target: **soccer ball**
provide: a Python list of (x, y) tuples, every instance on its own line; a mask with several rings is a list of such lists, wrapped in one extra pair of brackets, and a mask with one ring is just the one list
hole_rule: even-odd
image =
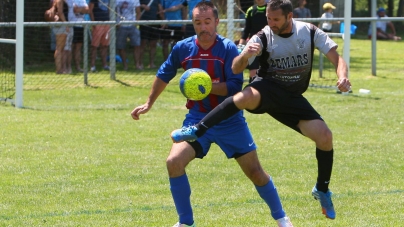
[(197, 101), (201, 100), (208, 96), (212, 88), (212, 82), (210, 77), (208, 73), (201, 69), (196, 68), (192, 68), (187, 70), (181, 75), (181, 76), (179, 84), (180, 88), (181, 91), (184, 96), (190, 100)]

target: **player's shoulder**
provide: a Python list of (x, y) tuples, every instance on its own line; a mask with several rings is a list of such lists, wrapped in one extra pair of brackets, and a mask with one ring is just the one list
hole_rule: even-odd
[(179, 47), (180, 48), (189, 48), (189, 46), (193, 46), (195, 45), (196, 35), (189, 37), (176, 42), (175, 46)]
[(235, 43), (231, 40), (218, 34), (217, 33), (216, 41), (217, 39), (217, 43), (221, 43), (225, 48), (236, 48), (236, 47)]
[(252, 5), (246, 10), (245, 14), (246, 12), (246, 15), (253, 11), (254, 7), (254, 5)]
[(302, 21), (297, 20), (293, 20), (293, 22), (295, 26), (297, 31), (304, 30), (304, 29), (309, 30), (313, 29), (314, 30), (318, 29), (316, 28), (318, 27), (314, 25), (314, 24)]

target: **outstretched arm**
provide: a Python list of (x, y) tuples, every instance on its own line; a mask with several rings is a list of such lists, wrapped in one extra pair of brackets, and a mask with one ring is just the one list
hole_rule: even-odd
[(154, 103), (159, 96), (163, 91), (167, 85), (168, 84), (159, 78), (157, 76), (154, 81), (148, 98), (145, 104), (139, 106), (132, 110), (131, 115), (134, 120), (139, 120), (139, 118), (140, 114), (144, 114), (148, 112), (152, 107)]
[(348, 70), (347, 65), (344, 59), (337, 53), (336, 48), (337, 47), (333, 47), (326, 55), (326, 56), (334, 66), (336, 70), (337, 77), (338, 77), (337, 85), (338, 89), (342, 92), (346, 92), (350, 91), (351, 87), (351, 84), (348, 78)]

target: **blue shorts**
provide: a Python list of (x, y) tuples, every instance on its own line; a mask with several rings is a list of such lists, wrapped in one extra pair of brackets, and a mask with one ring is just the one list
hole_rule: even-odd
[[(203, 158), (208, 153), (212, 143), (216, 143), (222, 150), (226, 154), (227, 158), (236, 158), (257, 149), (257, 147), (254, 141), (245, 119), (241, 111), (239, 113), (211, 128), (207, 130), (205, 134), (194, 142), (190, 142), (191, 146), (196, 150), (196, 158)], [(183, 127), (188, 127), (188, 126), (197, 124), (204, 116), (205, 114), (188, 113), (183, 123)], [(196, 147), (202, 149), (195, 149)]]

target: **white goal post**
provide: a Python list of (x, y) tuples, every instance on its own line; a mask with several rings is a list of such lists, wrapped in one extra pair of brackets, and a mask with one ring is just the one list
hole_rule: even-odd
[(0, 96), (0, 100), (5, 100), (6, 102), (10, 102), (15, 105), (16, 108), (23, 108), (23, 77), (24, 57), (23, 59), (24, 53), (24, 0), (21, 0), (16, 3), (17, 12), (16, 17), (16, 39), (4, 39), (0, 38), (0, 43), (11, 44), (15, 45), (15, 94), (14, 99), (9, 99), (1, 97)]

